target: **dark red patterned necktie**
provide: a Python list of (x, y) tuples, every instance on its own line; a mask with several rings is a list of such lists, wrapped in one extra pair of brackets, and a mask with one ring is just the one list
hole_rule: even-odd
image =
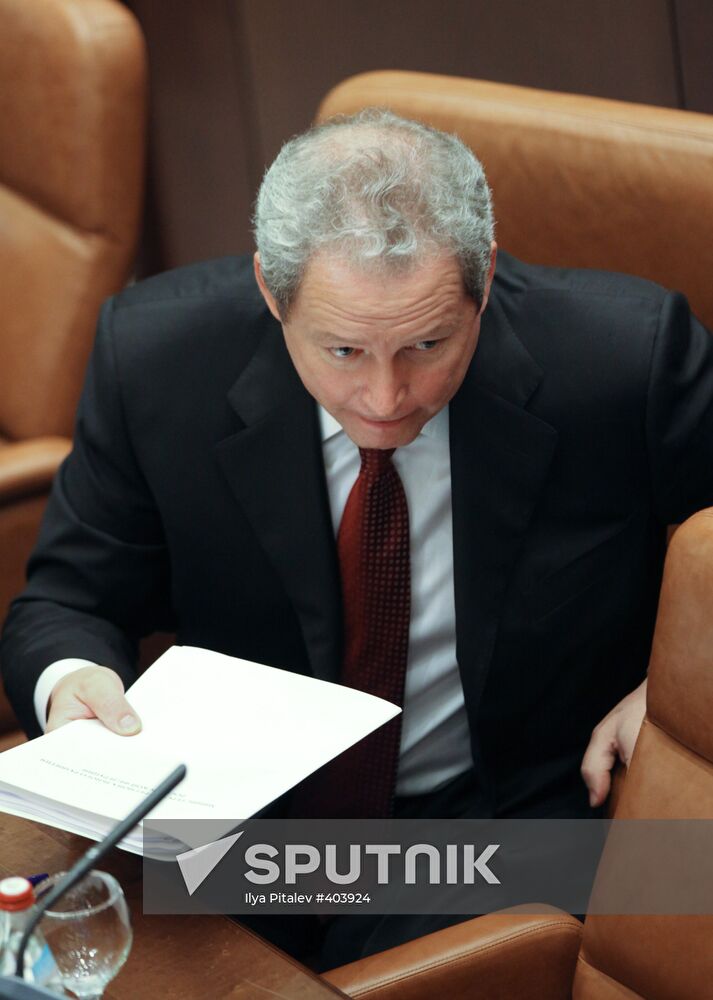
[[(340, 682), (402, 705), (408, 652), (410, 609), (410, 573), (408, 508), (403, 486), (391, 459), (394, 450), (360, 449), (361, 470), (347, 501), (339, 529), (337, 542), (342, 583), (344, 619), (344, 657)], [(296, 796), (294, 816), (371, 818), (391, 816), (400, 743), (401, 714), (332, 761), (301, 786)]]

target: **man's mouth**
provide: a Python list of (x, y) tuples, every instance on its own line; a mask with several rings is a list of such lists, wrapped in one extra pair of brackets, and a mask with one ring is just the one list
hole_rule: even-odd
[(405, 419), (406, 415), (395, 419), (383, 420), (377, 420), (361, 416), (360, 417), (361, 420), (373, 426), (377, 426), (387, 428), (387, 427), (396, 425), (400, 423)]

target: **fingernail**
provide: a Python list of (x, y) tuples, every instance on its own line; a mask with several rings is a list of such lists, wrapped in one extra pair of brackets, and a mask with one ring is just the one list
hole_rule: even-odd
[(128, 714), (119, 719), (119, 728), (123, 731), (127, 732), (136, 729), (138, 726), (138, 720), (132, 714)]

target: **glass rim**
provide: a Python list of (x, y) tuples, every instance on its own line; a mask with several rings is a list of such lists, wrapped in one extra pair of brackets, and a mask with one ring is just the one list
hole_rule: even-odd
[[(49, 909), (43, 912), (42, 919), (49, 917), (54, 920), (66, 921), (95, 915), (112, 906), (120, 896), (125, 899), (121, 885), (115, 877), (109, 873), (100, 870), (92, 869), (69, 892), (80, 887), (85, 880), (92, 877), (97, 877), (106, 884), (109, 890), (108, 898), (94, 905), (87, 906), (77, 909), (64, 911)], [(37, 896), (37, 903), (41, 903), (42, 897), (66, 875), (67, 871), (60, 871), (52, 875), (41, 883), (42, 894)]]

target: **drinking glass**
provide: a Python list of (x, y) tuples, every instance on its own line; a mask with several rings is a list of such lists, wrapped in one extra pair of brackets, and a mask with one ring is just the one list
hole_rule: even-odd
[[(40, 927), (52, 952), (64, 985), (82, 1000), (100, 1000), (106, 986), (123, 966), (131, 947), (132, 937), (128, 909), (121, 886), (112, 875), (94, 869), (56, 902), (43, 916)], [(40, 900), (66, 873), (60, 872), (41, 884)]]

